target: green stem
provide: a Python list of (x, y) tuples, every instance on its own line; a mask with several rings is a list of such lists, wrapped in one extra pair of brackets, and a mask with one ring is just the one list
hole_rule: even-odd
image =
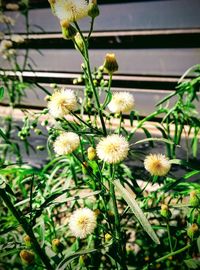
[(171, 256), (174, 256), (180, 253), (181, 253), (186, 250), (190, 248), (192, 246), (189, 244), (184, 247), (180, 249), (170, 253), (156, 260), (155, 263), (161, 262), (162, 261), (166, 259)]
[(167, 230), (169, 242), (170, 247), (170, 251), (173, 252), (172, 243), (170, 231), (169, 223), (167, 220)]
[(118, 253), (120, 260), (121, 269), (123, 270), (127, 270), (127, 268), (125, 260), (125, 254), (123, 244), (123, 242), (121, 230), (120, 218), (118, 210), (117, 203), (114, 186), (113, 182), (114, 178), (114, 169), (112, 164), (110, 167), (110, 174), (112, 177), (110, 184), (110, 194), (112, 202), (114, 214), (115, 224), (115, 234), (116, 242)]
[(16, 209), (12, 203), (10, 197), (9, 197), (4, 189), (0, 189), (0, 195), (2, 198), (4, 202), (18, 222), (22, 227), (27, 235), (29, 235), (32, 241), (34, 250), (41, 259), (44, 264), (48, 270), (53, 270), (53, 268), (50, 263), (48, 258), (45, 252), (40, 246), (34, 234), (32, 229), (28, 223), (22, 212)]
[(100, 103), (98, 95), (95, 87), (93, 81), (90, 64), (88, 50), (88, 43), (85, 39), (85, 38), (82, 33), (77, 23), (75, 21), (75, 25), (80, 34), (84, 44), (84, 61), (86, 66), (87, 72), (87, 73), (92, 90), (94, 95), (96, 104), (97, 106), (98, 112), (102, 127), (104, 136), (107, 136), (107, 132), (104, 120)]

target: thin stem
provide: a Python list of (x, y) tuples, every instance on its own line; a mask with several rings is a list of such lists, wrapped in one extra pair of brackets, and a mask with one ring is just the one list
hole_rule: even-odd
[(53, 270), (53, 268), (50, 263), (48, 258), (45, 252), (40, 246), (35, 236), (31, 227), (28, 223), (26, 219), (21, 211), (16, 209), (15, 208), (11, 201), (10, 197), (9, 197), (4, 189), (0, 189), (0, 195), (2, 198), (4, 202), (18, 222), (22, 227), (27, 235), (29, 235), (32, 241), (34, 250), (41, 259), (44, 264), (48, 270)]
[(176, 255), (183, 252), (191, 247), (191, 245), (189, 244), (184, 247), (180, 249), (170, 253), (156, 260), (155, 263), (161, 262), (162, 261), (168, 258), (168, 257)]
[(113, 182), (114, 178), (114, 166), (112, 165), (110, 165), (110, 173), (111, 177), (110, 186), (110, 194), (112, 202), (114, 214), (115, 224), (115, 237), (117, 241), (117, 245), (118, 253), (120, 260), (121, 269), (126, 270), (127, 268), (125, 260), (125, 254), (123, 244), (123, 242), (121, 230), (120, 218), (118, 210), (117, 203), (114, 186)]
[(74, 23), (77, 29), (80, 34), (83, 41), (84, 47), (84, 61), (86, 66), (87, 72), (87, 73), (92, 90), (94, 95), (96, 104), (97, 106), (98, 112), (102, 127), (104, 135), (105, 136), (107, 136), (107, 132), (103, 116), (102, 111), (102, 110), (99, 99), (96, 89), (94, 85), (93, 79), (92, 76), (90, 64), (88, 50), (88, 43), (85, 39), (85, 38), (82, 33), (77, 23), (76, 22)]
[(170, 247), (170, 251), (173, 252), (172, 243), (172, 241), (170, 231), (169, 222), (168, 221), (166, 222), (167, 228), (168, 238)]
[(94, 21), (95, 18), (92, 18), (91, 23), (91, 25), (90, 30), (88, 35), (87, 40), (89, 40), (91, 35), (93, 31)]

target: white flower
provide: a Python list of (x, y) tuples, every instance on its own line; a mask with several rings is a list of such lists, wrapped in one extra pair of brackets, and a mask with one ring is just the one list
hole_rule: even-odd
[(113, 164), (118, 163), (125, 159), (127, 157), (129, 149), (129, 144), (125, 138), (126, 137), (120, 136), (122, 135), (112, 134), (114, 135), (110, 135), (105, 138), (102, 139), (98, 144), (96, 148), (98, 157), (105, 162)]
[(69, 222), (69, 227), (73, 235), (77, 237), (84, 238), (88, 235), (94, 232), (95, 227), (96, 229), (97, 224), (96, 220), (96, 216), (94, 212), (88, 208), (83, 208), (75, 211), (71, 216)]
[(12, 41), (16, 43), (23, 43), (24, 42), (24, 38), (20, 35), (12, 35), (11, 38)]
[(7, 59), (16, 55), (16, 50), (11, 48), (13, 44), (10, 40), (2, 40), (1, 44), (0, 45), (0, 53), (1, 53), (3, 58), (6, 59)]
[(55, 142), (54, 143), (53, 148), (54, 146), (54, 150), (57, 155), (66, 155), (71, 153), (78, 148), (78, 147), (80, 143), (79, 137), (76, 133), (70, 132), (63, 132), (57, 137)]
[(12, 3), (8, 3), (7, 5), (6, 3), (6, 8), (7, 10), (16, 11), (19, 9), (19, 5), (17, 4)]
[(8, 16), (1, 14), (0, 15), (0, 23), (8, 24), (13, 25), (15, 24), (15, 20)]
[(127, 113), (133, 110), (134, 108), (134, 96), (127, 92), (118, 92), (113, 94), (111, 102), (108, 105), (109, 110), (114, 113), (118, 113), (122, 112), (123, 113)]
[(157, 176), (165, 176), (169, 171), (171, 167), (171, 163), (170, 162), (166, 156), (162, 154), (151, 154), (147, 156), (144, 161), (144, 166), (147, 171), (152, 175)]
[(82, 18), (87, 16), (88, 14), (89, 9), (91, 0), (89, 2), (89, 3), (85, 0), (55, 0), (55, 2), (51, 5), (53, 5), (53, 9), (55, 14), (60, 20), (64, 20), (68, 22), (73, 22), (78, 20)]
[(71, 112), (69, 111), (74, 111), (77, 107), (77, 101), (74, 91), (65, 89), (61, 89), (63, 90), (59, 90), (53, 93), (48, 104), (49, 112), (52, 116), (56, 118), (63, 117), (68, 114)]
[(11, 48), (13, 44), (12, 41), (8, 40), (2, 40), (0, 46), (0, 50), (3, 51), (4, 51)]

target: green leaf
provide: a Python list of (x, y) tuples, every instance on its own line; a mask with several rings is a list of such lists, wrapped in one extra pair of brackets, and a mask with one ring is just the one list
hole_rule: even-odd
[(4, 95), (4, 88), (2, 87), (0, 87), (0, 101), (1, 101)]
[(197, 239), (197, 245), (199, 253), (200, 253), (200, 235)]
[(135, 144), (143, 143), (144, 142), (155, 141), (159, 141), (173, 145), (175, 143), (173, 141), (163, 138), (145, 138), (147, 139), (143, 139), (136, 142)]
[(66, 270), (66, 268), (74, 259), (79, 257), (79, 256), (91, 253), (97, 252), (99, 250), (97, 249), (88, 249), (88, 250), (77, 252), (71, 254), (67, 254), (67, 256), (65, 256), (65, 257), (59, 264), (56, 269), (57, 270)]
[(199, 269), (200, 263), (200, 261), (196, 259), (187, 259), (189, 260), (184, 260), (184, 262), (187, 266), (189, 269)]
[(132, 211), (144, 229), (147, 233), (152, 239), (155, 243), (160, 244), (160, 242), (156, 234), (155, 233), (146, 217), (136, 201), (133, 197), (130, 192), (125, 189), (121, 184), (119, 180), (115, 180), (114, 183), (120, 193), (124, 199), (130, 207)]

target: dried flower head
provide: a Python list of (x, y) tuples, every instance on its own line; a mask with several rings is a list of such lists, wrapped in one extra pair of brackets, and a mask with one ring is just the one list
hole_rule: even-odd
[(133, 95), (127, 92), (118, 92), (113, 94), (111, 102), (108, 105), (109, 110), (114, 113), (118, 113), (122, 112), (123, 113), (127, 113), (133, 110), (134, 108), (134, 99)]
[(151, 154), (147, 156), (144, 161), (144, 166), (147, 171), (150, 172), (151, 175), (158, 176), (165, 176), (169, 171), (171, 167), (171, 163), (170, 162), (166, 156), (162, 154)]
[(55, 153), (58, 155), (66, 155), (71, 153), (77, 149), (80, 143), (79, 137), (76, 133), (70, 132), (64, 132), (60, 134), (56, 139), (53, 146), (54, 148)]
[(63, 117), (70, 113), (70, 111), (74, 111), (77, 107), (77, 100), (73, 90), (67, 89), (60, 89), (62, 90), (55, 91), (52, 95), (49, 102), (48, 103), (49, 112), (52, 116), (56, 118)]
[(98, 157), (102, 160), (108, 163), (113, 164), (118, 163), (125, 159), (127, 157), (129, 149), (129, 144), (125, 137), (121, 136), (122, 135), (112, 134), (114, 135), (110, 135), (105, 138), (102, 139), (98, 144), (96, 148)]
[(60, 20), (64, 20), (69, 22), (73, 22), (78, 20), (87, 16), (88, 14), (89, 9), (91, 0), (90, 1), (82, 0), (54, 0), (56, 1), (51, 1), (51, 5), (54, 13)]
[(75, 211), (71, 216), (69, 222), (69, 227), (73, 235), (77, 237), (84, 238), (88, 235), (94, 232), (95, 227), (96, 229), (97, 224), (96, 220), (96, 216), (94, 212), (88, 208), (83, 208)]

